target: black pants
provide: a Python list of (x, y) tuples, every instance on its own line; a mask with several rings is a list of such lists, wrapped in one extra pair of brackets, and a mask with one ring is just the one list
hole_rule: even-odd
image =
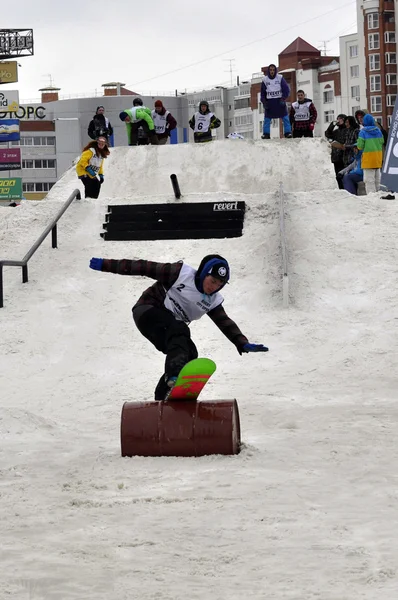
[(342, 178), (338, 176), (339, 171), (340, 171), (345, 168), (345, 166), (343, 160), (339, 160), (339, 161), (333, 163), (335, 171), (336, 176), (336, 180), (338, 184), (339, 189), (344, 189), (343, 183), (342, 182)]
[(178, 321), (170, 311), (164, 308), (159, 308), (145, 305), (141, 305), (133, 308), (133, 316), (135, 323), (141, 334), (149, 340), (155, 347), (159, 351), (166, 355), (165, 364), (165, 372), (161, 377), (155, 390), (155, 400), (163, 400), (168, 390), (167, 379), (173, 376), (177, 376), (184, 365), (191, 360), (198, 357), (197, 349), (191, 338), (189, 327), (183, 321)]
[(293, 138), (300, 138), (304, 137), (309, 138), (313, 138), (313, 131), (309, 129), (293, 129)]
[(130, 141), (129, 145), (138, 145), (139, 137), (138, 131), (141, 126), (145, 134), (149, 139), (150, 144), (154, 145), (158, 145), (157, 134), (156, 136), (155, 130), (150, 130), (148, 125), (146, 121), (142, 120), (131, 124), (131, 128)]
[(85, 190), (85, 198), (92, 198), (97, 199), (99, 196), (101, 184), (99, 180), (95, 177), (96, 178), (91, 178), (87, 176), (83, 176), (81, 179), (83, 183)]

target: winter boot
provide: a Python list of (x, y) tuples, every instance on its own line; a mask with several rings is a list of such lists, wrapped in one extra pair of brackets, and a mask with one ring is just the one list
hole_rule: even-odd
[(288, 132), (290, 133), (285, 133), (284, 136), (286, 138), (292, 138), (292, 133)]
[(262, 139), (270, 139), (270, 134), (268, 133), (266, 133), (262, 135), (261, 138)]

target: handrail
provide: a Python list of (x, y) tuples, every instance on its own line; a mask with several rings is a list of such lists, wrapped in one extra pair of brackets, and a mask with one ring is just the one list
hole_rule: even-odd
[(3, 266), (18, 266), (22, 267), (22, 282), (24, 283), (28, 282), (28, 272), (27, 263), (39, 247), (50, 232), (52, 232), (52, 248), (57, 248), (57, 223), (75, 198), (80, 201), (81, 195), (80, 190), (75, 189), (69, 197), (61, 209), (27, 253), (22, 260), (0, 260), (0, 308), (4, 307), (3, 298)]
[(284, 194), (282, 182), (281, 181), (279, 188), (279, 211), (280, 233), (281, 238), (282, 258), (283, 284), (283, 307), (287, 309), (289, 302), (288, 272), (288, 265), (286, 243), (285, 227), (284, 216)]

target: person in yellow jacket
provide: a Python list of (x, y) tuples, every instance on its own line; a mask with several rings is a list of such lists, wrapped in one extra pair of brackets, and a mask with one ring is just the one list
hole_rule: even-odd
[(76, 166), (77, 177), (82, 181), (85, 188), (85, 198), (98, 198), (101, 186), (104, 180), (103, 167), (104, 160), (110, 153), (108, 146), (107, 137), (101, 136), (96, 140), (91, 142), (84, 147), (82, 154)]

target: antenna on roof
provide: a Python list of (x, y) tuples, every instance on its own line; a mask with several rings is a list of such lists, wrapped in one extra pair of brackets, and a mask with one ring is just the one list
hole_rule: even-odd
[(322, 41), (320, 46), (318, 46), (318, 49), (321, 50), (322, 53), (325, 57), (327, 54), (327, 50), (328, 52), (327, 45), (328, 41), (331, 41), (329, 40), (325, 40), (323, 41)]

